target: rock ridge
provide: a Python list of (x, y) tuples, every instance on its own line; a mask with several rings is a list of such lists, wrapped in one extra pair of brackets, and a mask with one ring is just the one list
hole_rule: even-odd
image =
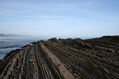
[(97, 38), (93, 39), (83, 40), (79, 38), (73, 39), (70, 38), (66, 39), (60, 39), (52, 38), (46, 41), (42, 41), (34, 42), (31, 44), (25, 46), (21, 49), (18, 49), (8, 53), (4, 59), (0, 61), (0, 79), (119, 79), (119, 37), (117, 36), (103, 36), (105, 37)]

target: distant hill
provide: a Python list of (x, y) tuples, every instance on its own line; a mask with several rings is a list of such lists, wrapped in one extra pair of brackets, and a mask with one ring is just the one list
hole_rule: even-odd
[(0, 36), (5, 36), (5, 34), (0, 33)]
[(4, 39), (8, 38), (6, 39), (11, 38), (9, 39), (13, 38), (11, 39), (18, 38), (16, 39), (20, 38), (21, 40), (21, 38), (34, 39), (40, 39), (47, 40), (47, 39), (51, 37), (49, 36), (37, 35), (26, 35), (14, 34), (6, 34), (0, 33), (0, 39), (6, 38)]
[(18, 37), (22, 36), (26, 36), (28, 35), (24, 35), (12, 34), (6, 34), (0, 33), (0, 37)]

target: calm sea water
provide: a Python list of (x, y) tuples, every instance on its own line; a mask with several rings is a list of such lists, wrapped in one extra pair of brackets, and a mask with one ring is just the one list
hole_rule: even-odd
[(24, 46), (31, 43), (32, 42), (33, 42), (37, 41), (42, 40), (47, 40), (42, 38), (42, 39), (41, 38), (33, 37), (0, 37), (0, 59), (3, 59), (6, 54), (13, 50), (18, 49), (19, 49)]
[[(6, 54), (13, 50), (18, 49), (19, 49), (24, 46), (33, 42), (35, 42), (41, 40), (46, 40), (49, 38), (45, 37), (0, 37), (0, 59), (3, 59)], [(82, 37), (82, 39), (87, 39), (90, 37)], [(66, 36), (66, 38), (67, 38), (67, 37)]]

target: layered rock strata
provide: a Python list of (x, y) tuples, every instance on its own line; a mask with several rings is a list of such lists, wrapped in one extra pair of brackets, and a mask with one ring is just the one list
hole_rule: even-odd
[(93, 39), (86, 40), (82, 40), (78, 38), (76, 39), (70, 39), (72, 38), (66, 39), (58, 39), (58, 40), (55, 38), (50, 39), (47, 41), (41, 41), (35, 42), (32, 44), (24, 46), (22, 49), (20, 49), (10, 52), (4, 59), (0, 61), (0, 79), (119, 79), (119, 38), (118, 36), (115, 36), (111, 37), (105, 37)]

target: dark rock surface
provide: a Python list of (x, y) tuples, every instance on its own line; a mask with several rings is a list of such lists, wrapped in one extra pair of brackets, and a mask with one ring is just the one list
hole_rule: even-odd
[(4, 59), (0, 61), (0, 79), (119, 79), (119, 36), (104, 36), (104, 37), (92, 39), (84, 40), (78, 39), (80, 38), (74, 39), (69, 38), (67, 39), (58, 39), (54, 38), (50, 39), (47, 41), (41, 41), (35, 42), (29, 45), (25, 46), (21, 49), (16, 50), (9, 53)]

